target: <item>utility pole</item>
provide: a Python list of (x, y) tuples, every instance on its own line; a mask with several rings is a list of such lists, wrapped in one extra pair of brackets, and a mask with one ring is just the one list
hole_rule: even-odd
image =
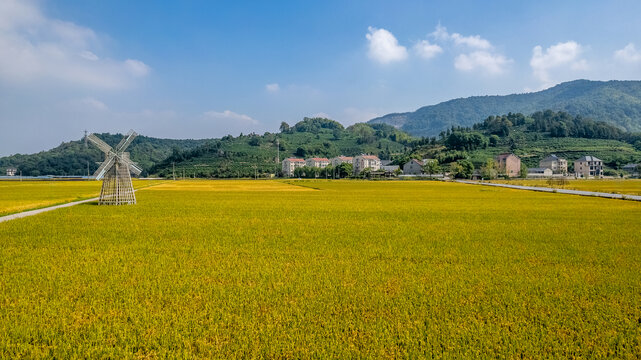
[(87, 137), (87, 131), (85, 128), (84, 132), (85, 136), (84, 137), (84, 142), (85, 148), (88, 148)]
[(175, 162), (172, 162), (172, 174), (174, 182), (176, 180), (175, 175)]
[(279, 139), (276, 140), (277, 146), (277, 164), (280, 164), (279, 151)]
[(89, 172), (89, 162), (87, 159), (87, 178), (88, 182), (90, 180), (89, 175), (90, 177)]

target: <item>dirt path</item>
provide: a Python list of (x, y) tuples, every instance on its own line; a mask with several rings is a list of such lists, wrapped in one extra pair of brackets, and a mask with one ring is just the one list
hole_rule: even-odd
[(68, 207), (88, 202), (97, 201), (98, 197), (88, 199), (66, 203), (64, 204), (56, 205), (49, 207), (32, 210), (22, 212), (14, 214), (4, 216), (0, 217), (0, 223), (7, 221), (25, 217), (36, 215), (45, 212), (50, 211), (61, 208)]
[(576, 195), (606, 198), (613, 199), (621, 199), (626, 200), (641, 201), (641, 196), (637, 195), (618, 194), (598, 192), (563, 189), (543, 187), (526, 186), (518, 185), (505, 184), (481, 182), (475, 181), (457, 180), (456, 182), (468, 184), (490, 186), (500, 187), (524, 190), (544, 192)]

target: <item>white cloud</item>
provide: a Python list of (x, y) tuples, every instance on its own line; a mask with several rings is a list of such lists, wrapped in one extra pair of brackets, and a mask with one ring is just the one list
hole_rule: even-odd
[(430, 34), (435, 40), (444, 43), (454, 44), (454, 51), (460, 53), (454, 57), (454, 67), (458, 70), (466, 72), (481, 71), (486, 75), (496, 75), (504, 73), (513, 60), (495, 51), (493, 46), (489, 40), (483, 38), (479, 35), (464, 36), (459, 33), (449, 33), (445, 27), (438, 23), (434, 32)]
[(122, 61), (99, 57), (92, 49), (101, 47), (100, 40), (92, 29), (56, 19), (49, 18), (43, 14), (33, 1), (25, 0), (2, 0), (0, 6), (0, 81), (22, 85), (33, 84), (40, 85), (50, 81), (56, 86), (63, 84), (84, 87), (110, 89), (123, 88), (132, 85), (134, 78), (146, 76), (149, 72), (149, 67), (141, 61), (130, 59)]
[(79, 55), (83, 58), (88, 60), (95, 61), (99, 59), (97, 55), (96, 56), (93, 52), (86, 50), (82, 50)]
[(226, 110), (222, 112), (208, 111), (203, 114), (206, 118), (211, 119), (218, 121), (229, 122), (229, 121), (233, 122), (237, 122), (247, 124), (258, 124), (258, 121), (245, 114), (240, 114), (229, 110)]
[(272, 84), (267, 84), (265, 87), (268, 92), (275, 93), (279, 91), (280, 89), (280, 87), (278, 83), (270, 83)]
[(464, 36), (458, 33), (449, 34), (446, 28), (438, 24), (434, 32), (430, 34), (437, 40), (445, 42), (446, 41), (453, 41), (457, 45), (463, 45), (467, 46), (471, 48), (483, 50), (488, 50), (493, 48), (492, 44), (487, 40), (483, 38), (479, 35)]
[(454, 32), (451, 36), (456, 45), (466, 45), (472, 48), (480, 49), (485, 50), (493, 48), (491, 44), (488, 40), (482, 38), (478, 35), (468, 36), (466, 37)]
[(448, 32), (446, 28), (440, 25), (440, 22), (436, 27), (435, 31), (430, 34), (437, 40), (440, 41), (445, 41), (449, 40), (450, 37)]
[(346, 126), (361, 122), (366, 122), (374, 118), (381, 116), (381, 114), (377, 112), (367, 109), (360, 109), (353, 107), (349, 107), (343, 110), (344, 117), (341, 123)]
[(456, 69), (468, 72), (481, 69), (487, 74), (500, 74), (504, 72), (506, 68), (512, 61), (511, 59), (507, 59), (504, 55), (494, 54), (484, 51), (476, 51), (468, 54), (461, 54), (456, 56), (454, 64)]
[(319, 112), (314, 114), (310, 117), (315, 118), (322, 118), (331, 119), (330, 115), (324, 112)]
[(427, 40), (423, 40), (418, 42), (414, 47), (415, 52), (421, 57), (425, 59), (430, 59), (434, 57), (443, 52), (443, 50), (440, 46), (436, 44), (432, 44)]
[(544, 52), (542, 47), (538, 45), (533, 48), (533, 54), (530, 63), (534, 76), (546, 86), (553, 85), (551, 70), (567, 68), (571, 70), (586, 70), (588, 67), (587, 61), (580, 57), (583, 51), (582, 46), (576, 42), (572, 41), (562, 43), (558, 43), (549, 47)]
[(630, 63), (636, 63), (641, 62), (641, 50), (636, 50), (634, 43), (629, 43), (622, 49), (615, 51), (614, 57), (619, 60)]
[(106, 104), (96, 99), (91, 97), (89, 97), (82, 99), (82, 103), (90, 108), (102, 111), (108, 110), (108, 108)]
[(369, 44), (369, 57), (374, 60), (383, 64), (405, 60), (408, 56), (407, 49), (403, 46), (399, 45), (397, 40), (392, 33), (384, 29), (379, 29), (372, 27), (368, 28), (369, 33), (365, 35)]

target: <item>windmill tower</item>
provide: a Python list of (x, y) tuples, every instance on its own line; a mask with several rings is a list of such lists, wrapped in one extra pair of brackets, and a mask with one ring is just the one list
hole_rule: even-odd
[(94, 174), (95, 179), (99, 180), (103, 179), (103, 183), (99, 200), (99, 204), (119, 205), (124, 204), (135, 204), (136, 200), (131, 179), (130, 172), (139, 175), (142, 171), (138, 165), (129, 159), (129, 153), (124, 151), (131, 143), (138, 134), (131, 129), (114, 149), (92, 133), (86, 137), (90, 141), (105, 153), (105, 160), (96, 171)]

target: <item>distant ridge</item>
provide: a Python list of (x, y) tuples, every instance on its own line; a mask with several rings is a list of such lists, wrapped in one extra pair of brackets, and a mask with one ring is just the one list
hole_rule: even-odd
[(551, 88), (537, 92), (499, 96), (476, 96), (451, 100), (434, 105), (422, 107), (413, 112), (390, 114), (370, 120), (369, 123), (387, 123), (416, 136), (436, 136), (441, 131), (454, 126), (470, 126), (491, 115), (505, 114), (511, 112), (532, 113), (536, 111), (548, 109), (567, 112), (574, 115), (578, 115), (613, 124), (629, 131), (641, 131), (641, 81), (601, 81), (575, 80), (557, 85)]

